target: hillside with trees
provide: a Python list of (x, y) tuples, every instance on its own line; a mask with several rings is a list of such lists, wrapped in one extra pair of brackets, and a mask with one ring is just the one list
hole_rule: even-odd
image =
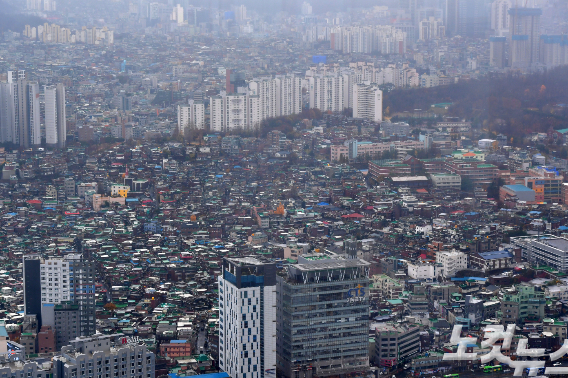
[(546, 132), (551, 127), (555, 129), (568, 128), (568, 101), (568, 67), (559, 67), (545, 72), (528, 75), (513, 74), (503, 75), (492, 74), (480, 79), (459, 82), (454, 85), (415, 89), (397, 89), (385, 94), (384, 108), (389, 108), (391, 114), (416, 109), (428, 110), (433, 103), (454, 103), (448, 111), (448, 115), (467, 119), (486, 130), (517, 137), (533, 132)]

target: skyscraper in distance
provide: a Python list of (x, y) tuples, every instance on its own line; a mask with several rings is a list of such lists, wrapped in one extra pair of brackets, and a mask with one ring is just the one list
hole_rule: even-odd
[(542, 9), (538, 8), (525, 8), (515, 7), (509, 9), (508, 12), (510, 18), (508, 39), (509, 45), (509, 66), (519, 68), (529, 68), (534, 64), (538, 63), (539, 59), (540, 28), (540, 18), (542, 14)]

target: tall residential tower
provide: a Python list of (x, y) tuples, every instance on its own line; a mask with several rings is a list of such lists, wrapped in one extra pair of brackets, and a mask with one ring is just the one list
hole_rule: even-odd
[(276, 267), (274, 263), (266, 263), (252, 257), (228, 258), (223, 259), (222, 277), (219, 277), (219, 312), (220, 316), (219, 335), (219, 367), (226, 372), (233, 378), (263, 378), (276, 376)]

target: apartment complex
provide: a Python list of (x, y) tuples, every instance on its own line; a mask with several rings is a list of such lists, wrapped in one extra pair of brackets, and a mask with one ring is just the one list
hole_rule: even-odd
[(348, 107), (348, 103), (345, 102), (344, 91), (348, 91), (348, 80), (344, 75), (336, 74), (331, 74), (319, 75), (319, 74), (313, 77), (308, 77), (309, 96), (309, 108), (317, 108), (323, 112), (328, 111), (334, 111), (339, 112)]
[(40, 120), (39, 83), (28, 81), (24, 70), (18, 71), (8, 71), (8, 79), (7, 83), (0, 83), (0, 142), (10, 142), (16, 145), (27, 148), (33, 146), (37, 146), (41, 144)]
[(265, 78), (255, 79), (248, 83), (248, 87), (251, 95), (255, 95), (259, 97), (261, 118), (263, 120), (267, 118), (298, 114), (302, 112), (302, 77), (291, 75), (284, 76), (280, 76)]

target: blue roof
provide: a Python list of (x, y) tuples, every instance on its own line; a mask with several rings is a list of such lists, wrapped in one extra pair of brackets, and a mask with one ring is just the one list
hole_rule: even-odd
[(188, 341), (186, 340), (171, 340), (170, 343), (174, 344), (181, 343), (185, 343)]
[(486, 252), (478, 253), (480, 257), (481, 257), (486, 260), (489, 260), (503, 258), (510, 258), (514, 257), (512, 253), (508, 251), (495, 251), (491, 252)]
[(321, 202), (316, 205), (318, 206), (329, 206), (330, 204), (326, 202)]
[(458, 278), (455, 277), (451, 278), (451, 281), (465, 281), (469, 280), (482, 281), (486, 281), (487, 279), (488, 278), (480, 277), (468, 277)]
[(523, 185), (517, 184), (515, 185), (504, 185), (504, 188), (518, 192), (526, 192), (530, 191), (532, 192), (533, 190)]

